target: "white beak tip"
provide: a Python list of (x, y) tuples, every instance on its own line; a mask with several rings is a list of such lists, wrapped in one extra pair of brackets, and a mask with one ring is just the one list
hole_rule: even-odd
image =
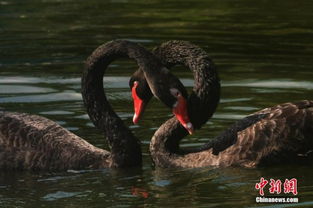
[(138, 115), (135, 113), (133, 117), (133, 123), (136, 124), (138, 123), (139, 119)]
[(185, 128), (189, 133), (191, 136), (194, 132), (194, 129), (192, 124), (193, 123), (189, 122), (183, 126), (185, 127)]

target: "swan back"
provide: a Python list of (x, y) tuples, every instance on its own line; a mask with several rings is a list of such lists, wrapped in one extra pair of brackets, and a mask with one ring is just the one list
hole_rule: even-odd
[(58, 170), (92, 168), (104, 166), (108, 157), (109, 153), (96, 147), (62, 127), (56, 123), (46, 118), (40, 116), (21, 113), (1, 112), (0, 117), (0, 169), (20, 169), (43, 170)]

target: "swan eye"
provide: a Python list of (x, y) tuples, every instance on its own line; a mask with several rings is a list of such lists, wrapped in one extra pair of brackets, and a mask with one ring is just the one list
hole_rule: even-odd
[(132, 93), (135, 93), (137, 96), (137, 88), (139, 84), (139, 82), (138, 81), (134, 81), (132, 86), (131, 89)]
[(138, 81), (134, 81), (133, 86), (133, 87), (137, 87), (139, 83)]
[(178, 97), (180, 94), (181, 96), (181, 94), (179, 90), (175, 88), (171, 88), (170, 90), (171, 94), (175, 97)]

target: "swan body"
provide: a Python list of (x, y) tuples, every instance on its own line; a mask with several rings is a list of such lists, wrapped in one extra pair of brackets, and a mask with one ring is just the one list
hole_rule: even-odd
[[(152, 158), (156, 166), (165, 167), (179, 167), (188, 168), (212, 166), (219, 167), (233, 166), (254, 167), (264, 165), (275, 164), (283, 162), (306, 161), (313, 161), (312, 155), (313, 145), (313, 101), (306, 100), (296, 103), (287, 103), (264, 109), (249, 116), (235, 123), (217, 137), (201, 147), (191, 150), (186, 150), (179, 148), (179, 141), (189, 134), (176, 118), (172, 118), (165, 122), (155, 133), (150, 144), (150, 150)], [(193, 91), (188, 100), (188, 110), (190, 119), (195, 129), (199, 129), (213, 115), (219, 102), (220, 94), (220, 83), (216, 69), (212, 61), (208, 56), (206, 52), (191, 43), (183, 41), (169, 41), (154, 50), (154, 54), (161, 60), (163, 64), (169, 68), (177, 64), (181, 64), (190, 69), (193, 73), (195, 81)]]
[(178, 167), (189, 168), (213, 166), (218, 167), (236, 166), (251, 167), (261, 166), (275, 164), (281, 164), (295, 162), (304, 162), (313, 161), (312, 153), (313, 147), (313, 101), (306, 100), (296, 103), (287, 103), (264, 109), (249, 116), (237, 122), (217, 137), (201, 147), (190, 151), (183, 151), (178, 148), (174, 149), (166, 146), (166, 138), (163, 131), (169, 127), (177, 125), (177, 121), (172, 119), (165, 123), (165, 127), (161, 126), (153, 137), (150, 146), (150, 151), (154, 161), (157, 166), (166, 167)]
[(83, 139), (70, 132), (56, 123), (46, 118), (40, 116), (23, 113), (7, 112), (0, 112), (0, 168), (3, 169), (28, 170), (57, 170), (80, 169), (95, 169), (109, 167), (111, 166), (110, 152), (103, 150), (92, 145)]
[[(81, 138), (75, 135), (51, 120), (39, 116), (22, 113), (17, 113), (1, 112), (0, 117), (0, 169), (5, 170), (9, 169), (30, 170), (49, 170), (86, 169), (95, 169), (109, 167), (123, 167), (140, 166), (142, 161), (140, 145), (139, 141), (124, 124), (116, 114), (107, 100), (103, 87), (102, 78), (106, 68), (113, 60), (121, 56), (124, 57), (134, 58), (139, 64), (142, 69), (147, 68), (146, 63), (140, 62), (140, 55), (144, 58), (148, 58), (150, 53), (140, 46), (131, 42), (123, 41), (112, 41), (97, 48), (86, 61), (85, 68), (82, 80), (82, 91), (83, 99), (89, 115), (97, 128), (103, 131), (106, 135), (106, 139), (111, 148), (111, 152), (97, 148)], [(111, 130), (120, 131), (118, 135)], [(94, 106), (94, 111), (90, 110)], [(113, 125), (111, 129), (107, 127)], [(101, 106), (101, 110), (97, 109)]]

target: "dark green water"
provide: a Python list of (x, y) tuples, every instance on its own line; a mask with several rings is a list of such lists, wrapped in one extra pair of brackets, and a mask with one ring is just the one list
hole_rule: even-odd
[[(100, 132), (94, 128), (85, 112), (80, 95), (80, 77), (83, 67), (83, 62), (98, 45), (113, 39), (128, 39), (142, 44), (149, 49), (167, 40), (176, 39), (187, 40), (199, 45), (209, 53), (217, 65), (222, 82), (222, 99), (217, 112), (204, 128), (183, 141), (183, 146), (188, 147), (201, 145), (224, 129), (233, 122), (257, 110), (280, 103), (305, 99), (313, 99), (313, 2), (308, 0), (247, 1), (243, 0), (173, 1), (139, 1), (117, 0), (106, 1), (94, 0), (89, 1), (77, 0), (28, 0), (0, 0), (0, 107), (13, 111), (25, 112), (42, 115), (53, 120), (99, 147), (108, 149)], [(267, 168), (251, 169), (237, 168), (215, 169), (206, 168), (185, 170), (155, 169), (149, 156), (148, 145), (151, 137), (160, 124), (171, 116), (170, 110), (156, 100), (152, 100), (139, 126), (132, 124), (132, 106), (128, 85), (128, 77), (138, 67), (131, 61), (126, 60), (112, 63), (105, 79), (105, 86), (111, 102), (119, 114), (141, 140), (144, 154), (144, 163), (142, 169), (118, 170), (107, 170), (87, 172), (43, 173), (18, 172), (0, 173), (0, 207), (245, 207), (266, 206), (283, 207), (287, 205), (269, 204), (255, 204), (255, 197), (259, 196), (254, 187), (261, 177), (285, 180), (292, 178), (298, 179), (298, 195), (300, 203), (292, 205), (299, 207), (313, 207), (313, 167), (300, 165), (284, 165)], [(174, 73), (182, 79), (188, 88), (192, 86), (191, 74), (186, 70), (174, 69)], [(140, 188), (149, 193), (148, 198), (132, 194), (133, 188)]]

